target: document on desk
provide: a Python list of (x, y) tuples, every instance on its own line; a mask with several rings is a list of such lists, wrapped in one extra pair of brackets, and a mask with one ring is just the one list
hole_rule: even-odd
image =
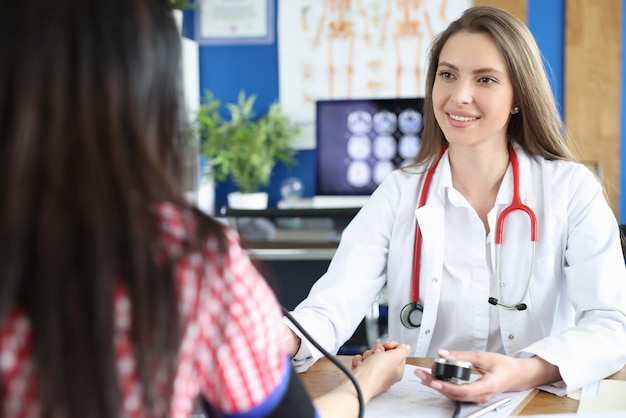
[(578, 413), (594, 413), (620, 411), (623, 415), (626, 410), (626, 399), (624, 395), (626, 394), (626, 381), (604, 379), (596, 384), (583, 388), (578, 409)]
[[(451, 417), (455, 409), (455, 403), (433, 389), (422, 385), (419, 379), (413, 373), (417, 366), (406, 364), (403, 379), (395, 384), (388, 390), (371, 399), (365, 410), (364, 418), (395, 418), (399, 417), (408, 418), (413, 417), (426, 418)], [(525, 399), (532, 389), (521, 392), (510, 392), (502, 394), (484, 404), (463, 404), (460, 417), (464, 417), (483, 408), (487, 405), (500, 399), (507, 397), (511, 397), (511, 402), (503, 408), (488, 414), (486, 418), (493, 418), (508, 417)], [(472, 375), (475, 380), (480, 376)]]

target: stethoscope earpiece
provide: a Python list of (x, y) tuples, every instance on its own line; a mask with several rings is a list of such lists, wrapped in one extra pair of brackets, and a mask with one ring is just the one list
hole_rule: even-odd
[(515, 305), (509, 305), (502, 303), (499, 302), (498, 299), (494, 298), (495, 297), (491, 297), (488, 299), (488, 303), (495, 306), (499, 305), (507, 309), (515, 309), (519, 311), (523, 311), (527, 309), (527, 305), (524, 303), (519, 303)]

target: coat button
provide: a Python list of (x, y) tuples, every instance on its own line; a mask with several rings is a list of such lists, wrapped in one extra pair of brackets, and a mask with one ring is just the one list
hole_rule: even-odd
[(437, 277), (433, 277), (432, 280), (433, 283), (437, 283), (438, 282), (438, 278)]
[(514, 340), (514, 338), (515, 338), (513, 334), (509, 334), (508, 336), (508, 340)]
[(426, 330), (425, 333), (425, 335), (429, 335), (430, 334), (430, 330)]

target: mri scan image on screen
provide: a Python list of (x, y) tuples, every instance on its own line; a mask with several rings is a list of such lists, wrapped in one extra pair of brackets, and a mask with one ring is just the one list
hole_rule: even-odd
[(423, 98), (394, 99), (319, 100), (316, 104), (316, 195), (369, 195), (391, 171), (411, 163), (419, 150), (423, 125)]

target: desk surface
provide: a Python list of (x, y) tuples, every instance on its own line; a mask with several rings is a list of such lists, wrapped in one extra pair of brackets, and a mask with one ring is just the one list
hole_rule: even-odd
[[(301, 373), (300, 375), (309, 393), (312, 397), (316, 397), (328, 392), (338, 385), (340, 382), (345, 380), (345, 374), (325, 357), (319, 360), (305, 372)], [(535, 390), (529, 396), (529, 400), (522, 408), (518, 415), (531, 415), (557, 413), (567, 413), (576, 412), (579, 402), (568, 397), (560, 397), (543, 391)], [(432, 364), (433, 359), (417, 358), (408, 358), (406, 363), (418, 366), (430, 368)], [(626, 365), (621, 371), (609, 377), (611, 379), (626, 380)], [(338, 356), (341, 362), (350, 370), (351, 364), (351, 356)]]

